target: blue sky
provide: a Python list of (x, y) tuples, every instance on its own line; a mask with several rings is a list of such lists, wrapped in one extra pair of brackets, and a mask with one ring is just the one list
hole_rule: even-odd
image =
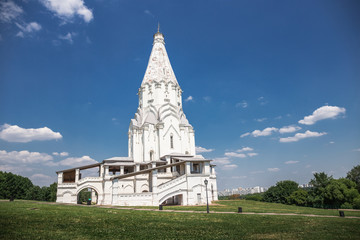
[(268, 187), (280, 180), (291, 179), (301, 184), (308, 183), (315, 171), (324, 171), (337, 178), (344, 177), (349, 170), (360, 162), (360, 25), (360, 1), (160, 1), (44, 0), (22, 1), (6, 0), (0, 3), (0, 169), (30, 177), (36, 184), (47, 185), (56, 180), (55, 171), (116, 156), (127, 156), (127, 134), (129, 123), (138, 106), (137, 92), (143, 77), (152, 46), (152, 37), (160, 21), (172, 67), (183, 91), (184, 111), (195, 130), (196, 145), (205, 157), (215, 159), (217, 166), (218, 186), (220, 190), (227, 188), (261, 186)]

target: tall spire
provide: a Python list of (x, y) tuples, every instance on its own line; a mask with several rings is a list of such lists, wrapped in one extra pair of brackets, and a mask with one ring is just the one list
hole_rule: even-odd
[(146, 83), (165, 81), (166, 82), (172, 82), (178, 84), (167, 54), (165, 46), (164, 35), (160, 31), (160, 25), (158, 22), (158, 31), (154, 35), (153, 47), (150, 56), (145, 74), (142, 83), (142, 85)]

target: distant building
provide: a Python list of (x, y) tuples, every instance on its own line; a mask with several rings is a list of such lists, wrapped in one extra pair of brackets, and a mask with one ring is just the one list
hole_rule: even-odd
[[(135, 117), (131, 119), (128, 134), (128, 157), (113, 157), (96, 164), (58, 171), (58, 179), (57, 202), (77, 204), (79, 192), (87, 188), (93, 189), (97, 197), (93, 196), (91, 200), (97, 204), (118, 205), (133, 205), (156, 206), (160, 204), (180, 204), (185, 205), (206, 204), (206, 190), (209, 202), (218, 199), (215, 167), (210, 160), (195, 154), (195, 134), (193, 128), (189, 123), (183, 111), (182, 104), (182, 91), (178, 83), (170, 63), (165, 47), (164, 36), (158, 31), (154, 36), (153, 47), (142, 83), (138, 91), (139, 103)], [(99, 172), (98, 176), (81, 178), (81, 171), (90, 168), (98, 168)], [(207, 187), (204, 181), (208, 182)]]
[(250, 188), (246, 188), (238, 187), (240, 188), (229, 190), (231, 189), (226, 189), (223, 191), (219, 191), (219, 196), (230, 196), (235, 194), (242, 195), (252, 194), (257, 193), (261, 193), (267, 191), (267, 188), (262, 187), (258, 186)]

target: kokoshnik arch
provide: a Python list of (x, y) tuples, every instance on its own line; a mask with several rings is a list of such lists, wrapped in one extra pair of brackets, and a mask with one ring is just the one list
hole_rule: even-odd
[[(97, 193), (96, 200), (97, 204), (113, 205), (146, 206), (156, 206), (162, 204), (178, 204), (185, 205), (206, 204), (206, 189), (208, 193), (208, 201), (217, 200), (217, 186), (215, 170), (215, 165), (211, 164), (212, 160), (206, 159), (201, 155), (196, 155), (195, 148), (195, 139), (193, 127), (189, 123), (182, 109), (182, 91), (178, 83), (172, 68), (165, 48), (164, 35), (159, 31), (153, 35), (153, 46), (145, 74), (138, 92), (139, 100), (138, 108), (133, 119), (131, 119), (128, 134), (128, 157), (114, 157), (104, 160), (100, 163), (64, 170), (57, 172), (58, 178), (57, 202), (64, 203), (77, 203), (78, 195), (83, 189), (90, 188)], [(81, 169), (98, 168), (99, 175), (95, 177), (89, 177), (81, 178)], [(208, 189), (205, 188), (204, 179), (208, 180)]]

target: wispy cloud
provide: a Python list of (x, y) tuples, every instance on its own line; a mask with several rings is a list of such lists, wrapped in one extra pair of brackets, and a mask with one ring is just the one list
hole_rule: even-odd
[(245, 158), (246, 158), (246, 154), (242, 153), (230, 152), (225, 152), (225, 153), (224, 155), (228, 157)]
[(251, 135), (249, 134), (251, 133), (247, 132), (241, 135), (240, 136), (241, 138)]
[(267, 170), (270, 172), (277, 172), (281, 170), (278, 168), (268, 168)]
[(192, 96), (188, 96), (185, 100), (185, 102), (193, 101), (193, 97)]
[(290, 160), (291, 161), (286, 161), (285, 164), (295, 164), (299, 162), (300, 161), (296, 161)]
[(17, 26), (20, 30), (17, 34), (16, 36), (20, 37), (24, 37), (26, 33), (27, 34), (28, 34), (39, 31), (42, 29), (42, 26), (36, 22), (29, 22), (31, 23), (26, 23), (22, 25), (18, 23), (16, 23)]
[(18, 18), (18, 17), (24, 13), (23, 9), (12, 1), (11, 0), (9, 1), (1, 1), (0, 4), (0, 21), (7, 23), (9, 23)]
[(70, 32), (65, 35), (59, 35), (58, 38), (62, 40), (64, 40), (70, 43), (71, 44), (73, 44), (73, 36), (77, 34), (71, 33)]
[(214, 151), (214, 149), (208, 149), (198, 146), (195, 147), (196, 153), (205, 153)]
[(254, 119), (255, 121), (260, 122), (265, 122), (263, 121), (267, 120), (267, 118), (257, 118), (259, 119)]
[(144, 13), (152, 17), (153, 18), (155, 18), (154, 14), (149, 10), (147, 9), (143, 11), (145, 12)]
[(243, 148), (236, 150), (236, 152), (240, 152), (253, 151), (254, 149), (250, 147), (243, 147)]
[(298, 133), (294, 135), (296, 136), (284, 138), (280, 138), (279, 142), (296, 142), (302, 139), (314, 137), (318, 137), (328, 134), (325, 132), (320, 133), (318, 132), (313, 132), (308, 130), (304, 133)]
[(240, 108), (247, 108), (248, 107), (248, 103), (244, 100), (243, 101), (236, 103), (235, 107)]
[(326, 119), (334, 119), (340, 115), (345, 114), (346, 110), (347, 109), (335, 106), (324, 106), (315, 110), (311, 115), (304, 117), (304, 119), (300, 120), (299, 121), (300, 124), (308, 125), (312, 125), (316, 123), (318, 121)]
[(20, 126), (14, 125), (5, 124), (1, 126), (0, 127), (0, 139), (10, 142), (19, 142), (24, 143), (34, 141), (39, 141), (54, 140), (61, 139), (62, 135), (58, 132), (54, 132), (50, 129), (46, 127), (33, 129), (35, 128), (27, 128), (29, 129), (18, 127)]
[(262, 96), (257, 99), (260, 105), (265, 105), (269, 102), (266, 100), (264, 100), (266, 99)]
[(210, 96), (206, 96), (202, 98), (207, 102), (210, 102), (211, 101), (211, 97)]

